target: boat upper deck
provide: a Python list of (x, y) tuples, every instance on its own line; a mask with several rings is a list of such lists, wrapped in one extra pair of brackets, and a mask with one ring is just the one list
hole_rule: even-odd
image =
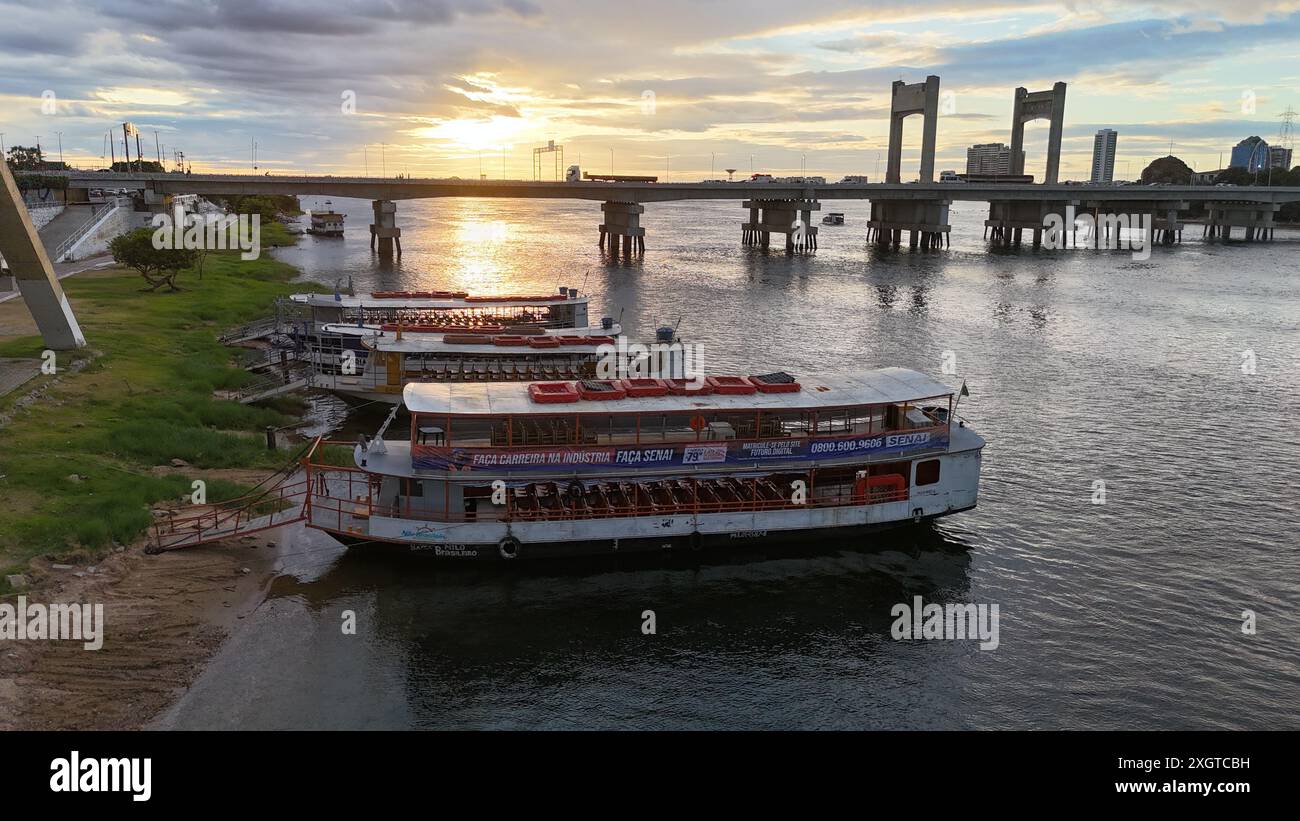
[[(400, 339), (395, 331), (385, 331), (375, 326), (360, 326), (348, 324), (329, 324), (322, 327), (322, 333), (358, 337), (367, 349), (412, 354), (475, 354), (492, 356), (549, 353), (594, 353), (597, 346), (588, 342), (570, 343), (561, 339), (557, 347), (538, 348), (527, 344), (509, 345), (493, 342), (493, 335), (482, 334), (483, 344), (458, 343), (445, 341), (447, 336), (463, 335), (463, 332), (428, 332), (404, 330)], [(622, 334), (621, 326), (614, 322), (613, 327), (587, 326), (576, 328), (547, 328), (529, 336), (548, 337), (616, 338)]]
[(469, 297), (387, 297), (365, 294), (353, 296), (315, 293), (298, 293), (288, 297), (292, 302), (312, 307), (354, 310), (447, 310), (523, 308), (586, 304), (590, 301), (588, 296), (526, 296), (514, 298)]
[(891, 367), (869, 371), (855, 377), (838, 377), (830, 384), (823, 384), (817, 379), (801, 379), (802, 389), (796, 392), (741, 395), (719, 394), (688, 396), (631, 397), (614, 401), (582, 401), (565, 404), (537, 403), (531, 399), (527, 384), (486, 382), (454, 383), (411, 383), (404, 388), (403, 397), (407, 409), (414, 414), (438, 414), (476, 416), (506, 416), (599, 413), (677, 413), (701, 410), (794, 410), (892, 404), (951, 396), (956, 390), (915, 370)]

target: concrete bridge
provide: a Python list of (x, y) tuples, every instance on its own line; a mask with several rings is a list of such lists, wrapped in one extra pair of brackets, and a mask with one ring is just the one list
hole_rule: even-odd
[[(146, 191), (146, 198), (160, 203), (165, 194), (234, 195), (273, 194), (364, 198), (374, 201), (370, 244), (384, 254), (400, 253), (400, 230), (395, 223), (396, 202), (405, 199), (453, 197), (584, 199), (601, 201), (600, 244), (614, 254), (643, 253), (645, 233), (639, 222), (646, 203), (671, 201), (738, 199), (750, 214), (741, 224), (742, 242), (768, 247), (771, 234), (784, 234), (787, 251), (815, 250), (818, 228), (810, 223), (822, 200), (869, 200), (872, 212), (867, 224), (868, 240), (883, 246), (900, 246), (903, 232), (909, 233), (911, 247), (936, 248), (948, 243), (948, 209), (953, 201), (984, 201), (990, 204), (984, 232), (1000, 245), (1019, 244), (1025, 230), (1031, 231), (1035, 245), (1040, 243), (1046, 218), (1065, 215), (1070, 207), (1077, 213), (1150, 217), (1149, 241), (1157, 234), (1163, 243), (1181, 238), (1180, 213), (1198, 204), (1206, 209), (1206, 237), (1230, 239), (1234, 228), (1242, 227), (1245, 240), (1272, 239), (1276, 214), (1282, 204), (1300, 200), (1300, 188), (1189, 186), (1082, 186), (1057, 183), (1067, 87), (1062, 81), (1040, 92), (1016, 87), (1013, 96), (1010, 176), (1024, 176), (1023, 138), (1026, 122), (1048, 120), (1049, 132), (1042, 184), (940, 183), (933, 181), (940, 96), (940, 77), (931, 74), (921, 83), (892, 83), (888, 159), (884, 184), (735, 183), (547, 182), (311, 176), (199, 175), (64, 172), (73, 195), (94, 188), (126, 188)], [(912, 115), (923, 117), (918, 178), (914, 184), (901, 183), (904, 120)]]
[(372, 247), (378, 242), (380, 253), (400, 252), (400, 230), (395, 226), (396, 201), (447, 197), (569, 199), (601, 201), (600, 243), (614, 254), (643, 253), (645, 232), (639, 223), (646, 203), (697, 200), (739, 200), (750, 216), (741, 223), (743, 242), (767, 247), (771, 233), (784, 234), (788, 251), (815, 249), (817, 228), (810, 220), (823, 201), (864, 200), (873, 203), (867, 237), (878, 244), (898, 246), (906, 230), (912, 247), (938, 247), (948, 241), (948, 206), (955, 201), (980, 201), (990, 203), (985, 235), (1002, 245), (1018, 244), (1027, 229), (1038, 245), (1047, 215), (1064, 215), (1071, 205), (1077, 214), (1109, 214), (1150, 215), (1157, 241), (1167, 244), (1179, 239), (1183, 225), (1179, 215), (1195, 205), (1206, 208), (1206, 237), (1231, 240), (1234, 228), (1242, 228), (1241, 239), (1271, 239), (1275, 215), (1282, 204), (1300, 201), (1300, 187), (1039, 184), (919, 182), (914, 183), (822, 184), (731, 182), (648, 183), (644, 182), (573, 182), (308, 176), (83, 172), (52, 172), (67, 177), (69, 200), (80, 200), (92, 189), (138, 189), (159, 203), (168, 194), (235, 195), (268, 194), (357, 198), (373, 200)]

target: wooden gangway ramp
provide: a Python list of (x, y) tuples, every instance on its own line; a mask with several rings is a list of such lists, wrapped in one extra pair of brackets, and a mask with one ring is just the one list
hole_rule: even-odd
[(306, 518), (309, 498), (309, 482), (296, 459), (291, 465), (266, 479), (249, 495), (216, 504), (200, 505), (170, 511), (156, 519), (150, 530), (145, 553), (154, 554), (252, 534), (301, 521)]

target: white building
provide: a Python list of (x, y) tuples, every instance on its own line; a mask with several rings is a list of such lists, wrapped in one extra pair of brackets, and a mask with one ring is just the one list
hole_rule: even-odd
[(1115, 157), (1117, 142), (1117, 132), (1111, 129), (1102, 129), (1096, 132), (1094, 143), (1092, 163), (1091, 182), (1096, 183), (1113, 183)]
[[(977, 144), (968, 148), (966, 174), (971, 175), (1009, 175), (1011, 171), (1011, 148), (1004, 143), (991, 143), (989, 144)], [(1021, 159), (1023, 165), (1024, 154), (1022, 150)]]

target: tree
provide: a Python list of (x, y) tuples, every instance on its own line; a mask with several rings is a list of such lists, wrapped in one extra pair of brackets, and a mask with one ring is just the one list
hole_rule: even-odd
[(8, 164), (12, 170), (42, 170), (44, 166), (42, 156), (43, 152), (39, 151), (36, 147), (29, 147), (14, 145), (9, 148)]
[(1189, 185), (1193, 171), (1179, 158), (1170, 155), (1153, 160), (1141, 173), (1141, 180), (1143, 184), (1164, 183), (1179, 185)]
[(296, 216), (303, 213), (298, 197), (292, 195), (230, 195), (226, 196), (218, 195), (209, 197), (209, 199), (223, 206), (229, 213), (242, 214), (259, 214), (263, 221), (271, 221), (286, 216)]
[(200, 247), (193, 252), (195, 256), (194, 265), (195, 270), (199, 279), (202, 280), (204, 267), (210, 249), (204, 247)]
[(112, 163), (111, 170), (115, 172), (123, 172), (162, 173), (164, 170), (161, 164), (155, 160), (142, 160), (136, 159), (129, 162), (121, 160)]
[(137, 271), (150, 287), (142, 290), (153, 291), (164, 285), (174, 292), (180, 290), (175, 283), (175, 279), (183, 269), (194, 264), (196, 256), (195, 251), (182, 249), (160, 249), (155, 247), (153, 241), (154, 230), (150, 228), (141, 228), (117, 236), (109, 243), (109, 249), (117, 263)]

